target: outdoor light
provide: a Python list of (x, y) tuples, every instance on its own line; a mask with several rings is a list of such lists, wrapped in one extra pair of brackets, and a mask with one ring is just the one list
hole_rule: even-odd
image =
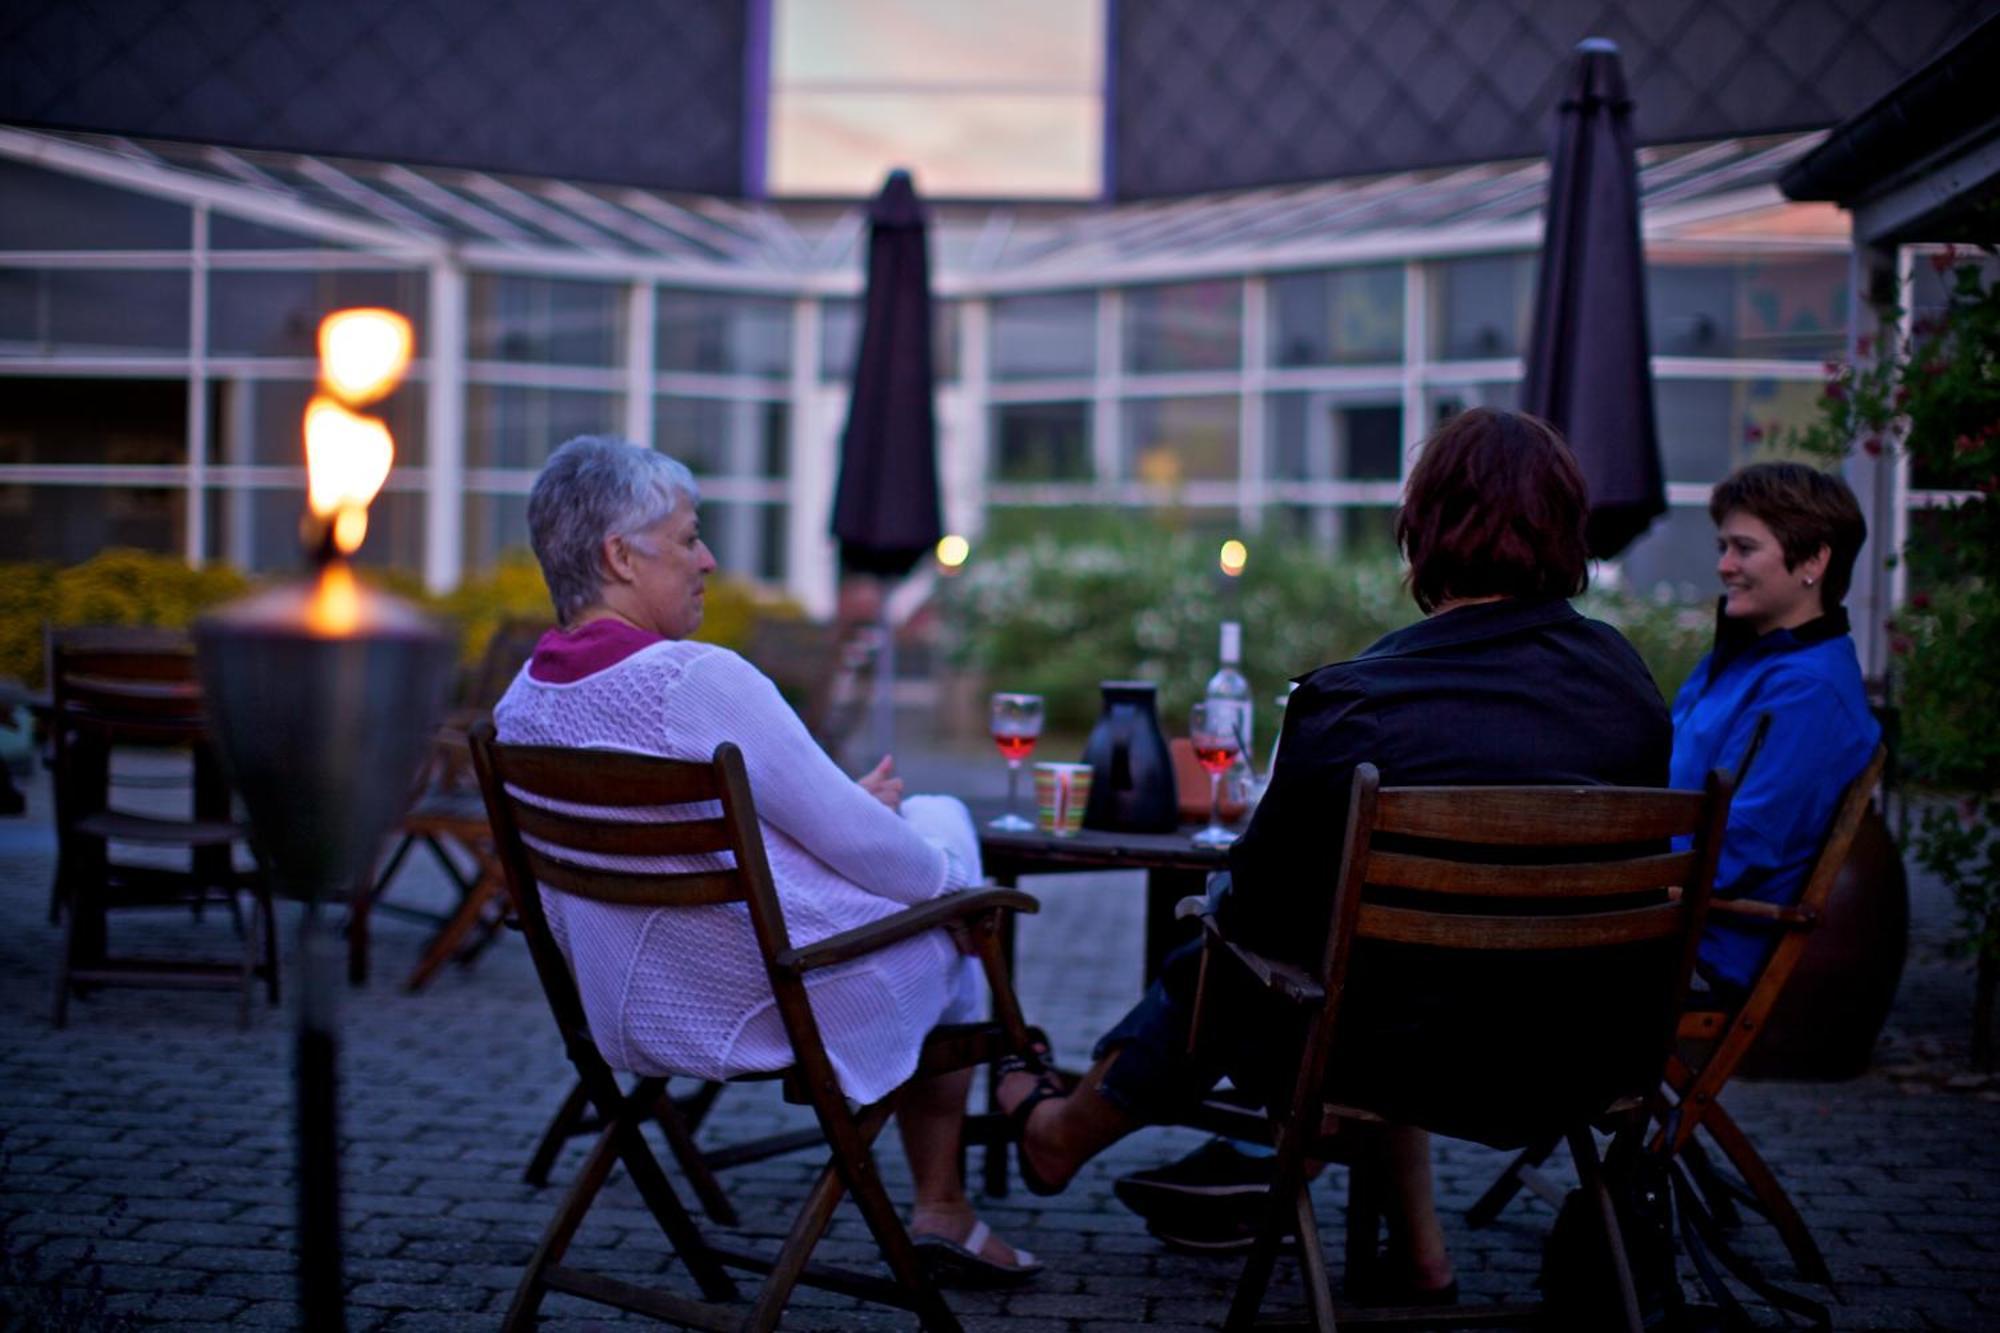
[(946, 573), (955, 573), (964, 565), (969, 556), (970, 546), (966, 538), (958, 534), (948, 534), (939, 540), (936, 547), (936, 560)]
[(1247, 548), (1243, 542), (1232, 537), (1222, 544), (1219, 555), (1219, 566), (1223, 574), (1233, 579), (1240, 576), (1243, 572), (1247, 562)]
[(301, 1323), (311, 1330), (344, 1329), (336, 1108), (339, 947), (318, 909), (365, 880), (382, 837), (401, 812), (441, 710), (454, 652), (447, 633), (412, 605), (359, 582), (348, 560), (365, 538), (367, 506), (386, 480), (393, 458), (393, 438), (383, 421), (355, 410), (392, 392), (410, 359), (409, 323), (391, 311), (338, 312), (321, 324), (322, 392), (311, 400), (303, 422), (309, 502), (300, 530), (313, 573), (228, 604), (196, 623), (199, 668), (219, 751), (248, 816), (253, 843), (279, 894), (302, 900), (296, 1049)]

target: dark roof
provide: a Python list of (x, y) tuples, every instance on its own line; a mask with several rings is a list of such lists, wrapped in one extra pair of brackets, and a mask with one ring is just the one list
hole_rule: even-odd
[(1848, 206), (1880, 192), (1883, 188), (1926, 172), (2000, 136), (2000, 99), (1994, 88), (1995, 71), (2000, 71), (2000, 12), (1995, 12), (1921, 69), (1861, 111), (1835, 127), (1821, 145), (1783, 173), (1779, 185), (1792, 199), (1833, 201)]

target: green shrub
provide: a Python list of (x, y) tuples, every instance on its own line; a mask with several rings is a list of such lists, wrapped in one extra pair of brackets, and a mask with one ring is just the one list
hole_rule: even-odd
[(1579, 612), (1615, 626), (1640, 654), (1668, 704), (1672, 701), (1703, 655), (1712, 647), (1715, 612), (1713, 602), (1683, 603), (1622, 590), (1612, 591), (1593, 588), (1575, 602)]
[(240, 572), (222, 563), (195, 569), (174, 556), (114, 547), (79, 565), (58, 570), (46, 564), (22, 563), (0, 567), (0, 672), (37, 685), (43, 676), (43, 627), (46, 622), (61, 626), (91, 624), (185, 628), (205, 609), (242, 594), (250, 585)]
[(0, 678), (14, 678), (27, 683), (40, 683), (44, 657), (43, 626), (53, 611), (55, 565), (37, 562), (0, 563)]

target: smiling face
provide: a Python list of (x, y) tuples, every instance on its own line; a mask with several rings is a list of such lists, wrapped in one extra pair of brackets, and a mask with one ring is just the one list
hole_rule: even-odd
[(670, 515), (631, 535), (606, 539), (606, 561), (614, 581), (607, 589), (606, 604), (626, 620), (669, 639), (683, 639), (695, 632), (702, 620), (705, 577), (716, 569), (716, 561), (700, 536), (697, 507), (681, 495)]
[(1725, 591), (1725, 615), (1749, 625), (1760, 635), (1782, 628), (1794, 628), (1818, 617), (1824, 610), (1820, 585), (1830, 554), (1826, 545), (1791, 569), (1787, 568), (1784, 551), (1778, 539), (1761, 519), (1739, 508), (1726, 514), (1717, 530), (1717, 572)]

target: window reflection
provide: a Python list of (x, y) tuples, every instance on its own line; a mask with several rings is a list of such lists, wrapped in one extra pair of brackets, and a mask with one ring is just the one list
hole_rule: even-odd
[(1170, 490), (1185, 482), (1235, 480), (1238, 473), (1238, 399), (1232, 396), (1129, 400), (1125, 407), (1125, 438), (1122, 462), (1125, 477)]
[(153, 249), (186, 251), (192, 244), (192, 214), (187, 207), (141, 193), (24, 165), (7, 158), (0, 163), (0, 249), (55, 250)]
[(114, 546), (178, 555), (185, 549), (186, 492), (178, 488), (121, 486), (45, 486), (0, 483), (0, 560), (32, 560), (71, 564), (86, 560)]
[(991, 441), (991, 476), (994, 481), (1015, 482), (1088, 481), (1094, 476), (1090, 430), (1091, 404), (1084, 402), (1005, 404), (994, 407)]
[(1135, 288), (1125, 294), (1125, 368), (1132, 373), (1179, 372), (1234, 369), (1240, 365), (1242, 285), (1235, 279)]
[(1092, 291), (997, 298), (991, 306), (992, 377), (998, 381), (1092, 376), (1096, 370), (1096, 295)]
[(1400, 479), (1402, 472), (1403, 431), (1401, 403), (1357, 402), (1326, 392), (1274, 393), (1268, 399), (1265, 448), (1266, 475), (1276, 481), (1371, 481)]
[(1536, 255), (1529, 253), (1464, 257), (1436, 262), (1429, 267), (1429, 304), (1431, 356), (1449, 360), (1502, 358), (1522, 354), (1533, 316)]
[(537, 469), (556, 446), (575, 435), (616, 433), (621, 427), (622, 396), (612, 393), (530, 387), (477, 385), (468, 387), (466, 405), (466, 462), (472, 467)]
[(1655, 384), (1656, 415), (1666, 480), (1709, 486), (1739, 466), (1773, 457), (1785, 432), (1803, 427), (1813, 419), (1820, 388), (1817, 382), (1765, 380), (1659, 380)]
[(1270, 312), (1269, 357), (1271, 365), (1282, 367), (1394, 363), (1403, 357), (1404, 277), (1400, 264), (1274, 275), (1267, 286)]
[(656, 364), (661, 371), (737, 375), (781, 379), (789, 374), (791, 362), (791, 302), (781, 298), (664, 289), (658, 294)]
[(655, 447), (687, 465), (701, 479), (712, 477), (784, 477), (789, 471), (789, 404), (783, 401), (703, 399), (679, 396), (662, 396), (655, 399)]
[(217, 354), (267, 357), (316, 358), (318, 326), (329, 312), (353, 306), (378, 306), (396, 310), (412, 320), (419, 350), (424, 347), (427, 277), (419, 271), (388, 272), (334, 270), (314, 272), (278, 271), (219, 271), (209, 274), (210, 349)]
[(0, 356), (52, 356), (80, 353), (93, 355), (185, 353), (188, 347), (190, 279), (186, 272), (68, 269), (0, 269)]
[(623, 287), (615, 284), (519, 275), (473, 275), (468, 285), (468, 349), (472, 359), (583, 366), (616, 366), (623, 355)]
[(1845, 346), (1849, 309), (1848, 259), (1845, 254), (1789, 255), (1734, 259), (1652, 257), (1647, 266), (1647, 311), (1651, 351), (1656, 355), (1816, 360), (1840, 354)]
[[(265, 379), (240, 376), (216, 381), (212, 457), (227, 465), (303, 466), (302, 424), (305, 408), (318, 387), (312, 380)], [(382, 419), (393, 434), (398, 469), (421, 463), (425, 455), (425, 399), (422, 387), (406, 383), (386, 398), (366, 409)]]

